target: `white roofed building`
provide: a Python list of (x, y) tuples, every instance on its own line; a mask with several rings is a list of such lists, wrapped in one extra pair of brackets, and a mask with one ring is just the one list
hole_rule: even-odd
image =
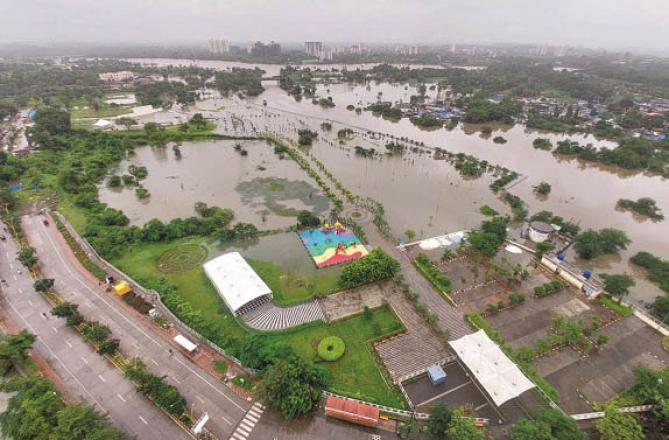
[(449, 343), (465, 366), (474, 376), (477, 381), (498, 407), (510, 400), (519, 396), (535, 386), (524, 374), (514, 362), (510, 360), (497, 344), (488, 337), (484, 330), (479, 330), (478, 332), (464, 336)]
[(242, 314), (255, 306), (271, 300), (273, 296), (271, 290), (238, 252), (231, 252), (217, 257), (207, 262), (203, 265), (205, 272), (213, 284), (218, 293), (232, 313), (236, 315)]

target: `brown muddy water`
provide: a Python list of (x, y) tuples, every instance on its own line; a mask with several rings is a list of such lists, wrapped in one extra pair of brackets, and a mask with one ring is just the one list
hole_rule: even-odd
[[(485, 203), (504, 213), (511, 212), (487, 188), (493, 177), (486, 176), (473, 180), (462, 179), (454, 168), (444, 161), (435, 161), (430, 154), (407, 153), (403, 158), (383, 156), (371, 159), (357, 157), (352, 150), (355, 144), (383, 151), (385, 141), (373, 140), (364, 133), (370, 131), (391, 134), (424, 143), (427, 148), (439, 147), (452, 152), (463, 152), (516, 171), (523, 176), (510, 192), (519, 196), (527, 203), (530, 213), (547, 210), (578, 223), (585, 229), (612, 227), (624, 230), (632, 241), (628, 249), (618, 256), (604, 257), (581, 264), (595, 272), (632, 273), (638, 278), (629, 298), (637, 302), (649, 301), (663, 292), (643, 279), (643, 273), (628, 263), (629, 256), (644, 250), (669, 259), (669, 221), (656, 223), (635, 218), (629, 213), (617, 211), (614, 206), (619, 198), (652, 197), (669, 218), (669, 192), (665, 178), (626, 172), (617, 169), (590, 165), (574, 160), (557, 160), (552, 154), (532, 148), (532, 141), (538, 137), (549, 138), (554, 144), (560, 139), (570, 139), (600, 147), (615, 147), (614, 143), (583, 135), (562, 135), (531, 130), (519, 125), (511, 127), (495, 126), (491, 136), (481, 136), (477, 126), (461, 125), (450, 131), (444, 128), (428, 131), (416, 127), (407, 119), (388, 121), (366, 112), (359, 114), (346, 109), (346, 105), (363, 106), (378, 101), (406, 102), (416, 91), (414, 86), (401, 84), (338, 84), (320, 85), (317, 89), (317, 97), (332, 97), (336, 107), (325, 108), (312, 104), (310, 99), (296, 100), (271, 82), (265, 82), (266, 91), (257, 97), (241, 101), (237, 97), (208, 99), (199, 102), (193, 111), (201, 111), (217, 120), (219, 132), (232, 134), (273, 133), (296, 140), (298, 128), (312, 128), (321, 134), (311, 150), (347, 188), (358, 194), (375, 198), (385, 206), (389, 222), (398, 236), (408, 227), (424, 236), (473, 227), (483, 219), (478, 210)], [(357, 131), (355, 138), (341, 145), (335, 140), (337, 129), (349, 126)], [(532, 187), (543, 181), (552, 185), (552, 193), (546, 198), (535, 197)], [(324, 120), (333, 123), (333, 132), (325, 133), (318, 128)], [(492, 137), (504, 136), (508, 142), (502, 145), (492, 143)], [(433, 97), (437, 90), (428, 90), (428, 96)]]
[[(329, 202), (311, 178), (306, 175), (293, 160), (280, 160), (273, 153), (273, 148), (262, 141), (208, 141), (195, 143), (189, 142), (181, 146), (182, 158), (177, 160), (169, 144), (166, 148), (142, 147), (135, 149), (135, 155), (122, 162), (115, 174), (125, 174), (130, 164), (146, 166), (150, 174), (141, 184), (152, 194), (148, 199), (138, 200), (132, 187), (118, 188), (100, 187), (100, 200), (124, 212), (133, 224), (142, 224), (154, 218), (166, 221), (178, 217), (188, 217), (194, 215), (193, 207), (196, 201), (231, 209), (235, 212), (235, 221), (251, 222), (263, 230), (289, 226), (295, 223), (296, 210), (306, 209), (321, 215), (329, 209)], [(239, 142), (249, 155), (243, 156), (233, 148)]]

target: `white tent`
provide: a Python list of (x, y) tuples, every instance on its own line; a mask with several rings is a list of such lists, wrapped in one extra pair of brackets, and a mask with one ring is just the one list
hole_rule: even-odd
[(207, 275), (214, 285), (219, 294), (231, 311), (236, 314), (245, 305), (251, 301), (265, 297), (272, 298), (272, 291), (256, 273), (238, 252), (232, 252), (215, 258), (205, 263), (203, 267)]
[(477, 332), (449, 342), (462, 362), (473, 374), (478, 382), (484, 389), (498, 407), (509, 400), (514, 398), (535, 386), (522, 372), (487, 335), (482, 329)]
[(93, 125), (94, 127), (103, 129), (112, 126), (112, 123), (109, 121), (105, 119), (100, 119), (95, 123)]

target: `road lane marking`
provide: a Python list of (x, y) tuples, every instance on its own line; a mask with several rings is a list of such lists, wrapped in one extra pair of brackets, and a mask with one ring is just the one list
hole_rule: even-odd
[(80, 358), (84, 363), (88, 365), (88, 361), (83, 357), (80, 357)]
[(148, 425), (148, 423), (142, 416), (138, 416), (139, 419), (146, 425)]
[(250, 430), (253, 430), (253, 428), (255, 425), (255, 423), (250, 422), (246, 420), (242, 420), (240, 424), (246, 427)]
[(239, 426), (238, 424), (236, 431), (240, 431), (246, 433), (248, 436), (251, 432), (251, 430), (245, 427), (240, 424)]
[(160, 364), (154, 360), (152, 359), (151, 358), (151, 362), (157, 366), (161, 365)]
[(222, 419), (227, 423), (232, 426), (232, 422), (225, 417), (223, 416), (221, 416), (221, 420)]
[(32, 307), (34, 306), (31, 300), (27, 300), (27, 303)]
[[(23, 290), (20, 288), (18, 288), (18, 292), (22, 294), (23, 294)], [(31, 302), (29, 301), (28, 301), (29, 303)]]
[[(51, 328), (54, 332), (55, 333), (56, 333), (57, 335), (58, 331), (55, 327), (52, 326)], [(46, 321), (46, 317), (43, 316), (43, 317)]]
[(196, 397), (200, 402), (204, 404), (205, 402), (205, 401), (201, 396), (197, 395), (196, 396)]
[[(81, 388), (95, 403), (104, 413), (106, 410), (94, 396), (90, 392), (83, 384), (72, 372), (65, 364), (45, 342), (42, 338), (38, 336), (38, 340), (42, 343), (53, 357), (60, 363), (63, 368), (77, 383)], [(25, 317), (15, 308), (11, 302), (7, 303), (17, 316), (19, 316), (26, 326), (33, 334), (37, 334), (33, 327), (29, 324)]]
[(254, 416), (249, 413), (248, 412), (244, 419), (248, 419), (256, 423), (259, 421), (259, 418), (254, 417)]
[[(88, 284), (82, 281), (73, 271), (65, 260), (50, 234), (47, 233), (43, 230), (36, 233), (46, 235), (46, 237), (61, 263), (63, 267), (70, 275), (77, 282), (99, 299), (113, 311), (152, 342), (160, 347), (162, 345), (148, 334), (134, 322), (118, 310), (113, 306), (95, 290), (91, 288)], [(193, 374), (217, 392), (241, 411), (246, 412), (246, 409), (240, 405), (218, 388), (178, 358), (173, 358)], [(164, 346), (168, 345), (163, 342)]]
[(234, 434), (233, 432), (233, 438), (235, 438), (237, 440), (246, 440), (246, 437), (248, 437), (244, 434), (239, 432), (235, 432)]
[(117, 396), (121, 401), (125, 403), (126, 401), (126, 399), (122, 396), (119, 394), (117, 394)]
[(15, 274), (13, 274), (13, 278), (16, 282), (17, 280), (17, 278)]
[(66, 345), (67, 344), (69, 348), (73, 348), (72, 344), (68, 341), (70, 340), (66, 341)]
[(106, 383), (106, 379), (100, 374), (98, 374), (98, 378), (103, 382)]

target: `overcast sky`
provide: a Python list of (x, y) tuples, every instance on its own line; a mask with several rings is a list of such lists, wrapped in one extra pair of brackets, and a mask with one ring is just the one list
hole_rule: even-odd
[(591, 47), (669, 49), (669, 0), (326, 0), (29, 0), (0, 0), (0, 42), (21, 41), (52, 42), (142, 42), (186, 43), (201, 42), (213, 37), (235, 41), (270, 40), (293, 42), (312, 40), (334, 42), (338, 41), (431, 43), (500, 42), (543, 44), (565, 44)]

